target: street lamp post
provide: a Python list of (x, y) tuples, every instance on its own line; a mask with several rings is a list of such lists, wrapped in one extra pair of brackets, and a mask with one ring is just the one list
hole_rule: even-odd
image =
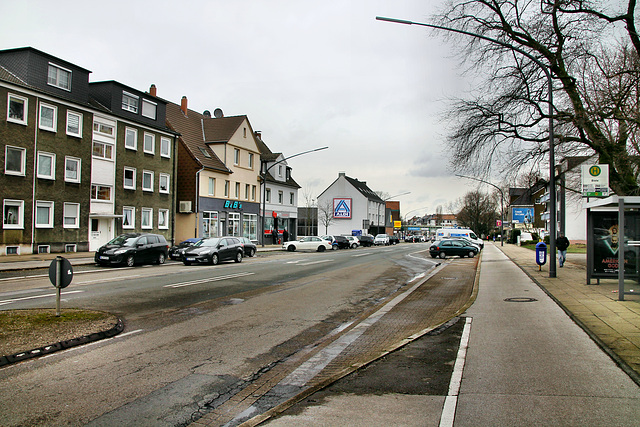
[[(381, 201), (384, 203), (387, 203), (385, 202), (394, 198), (412, 193), (409, 191), (407, 192), (401, 193), (397, 195), (391, 196)], [(379, 219), (380, 217), (379, 212), (381, 204), (378, 204), (377, 217), (377, 234), (381, 234), (378, 232), (380, 231), (379, 226)], [(383, 223), (386, 228), (386, 204), (385, 205), (385, 219)]]
[(469, 179), (478, 181), (492, 186), (497, 189), (500, 193), (501, 197), (501, 217), (500, 236), (501, 246), (503, 246), (504, 238), (504, 225), (503, 227), (504, 221), (504, 193), (502, 189), (490, 182), (474, 177), (472, 177), (456, 174), (456, 176)]
[(266, 177), (270, 169), (279, 164), (283, 162), (292, 158), (313, 152), (319, 151), (329, 148), (326, 146), (324, 147), (318, 148), (298, 153), (282, 159), (274, 163), (270, 166), (266, 167), (267, 162), (262, 161), (261, 168), (261, 177), (263, 189), (262, 200), (261, 228), (260, 228), (262, 247), (266, 246), (265, 245), (264, 240), (265, 211), (266, 183)]
[(377, 16), (376, 20), (402, 24), (422, 26), (465, 35), (484, 40), (500, 45), (525, 56), (534, 62), (545, 73), (548, 83), (548, 96), (549, 160), (550, 180), (549, 178), (550, 208), (550, 241), (549, 250), (550, 254), (549, 277), (556, 278), (556, 261), (555, 257), (556, 245), (556, 197), (554, 145), (553, 101), (553, 95), (552, 76), (549, 67), (529, 53), (517, 47), (505, 42), (482, 35), (462, 30), (442, 26), (384, 17)]

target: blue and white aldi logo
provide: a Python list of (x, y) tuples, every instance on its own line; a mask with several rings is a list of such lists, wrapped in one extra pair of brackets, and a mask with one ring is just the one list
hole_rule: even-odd
[(350, 219), (352, 216), (351, 212), (352, 204), (352, 198), (335, 198), (333, 201), (333, 217), (340, 219)]

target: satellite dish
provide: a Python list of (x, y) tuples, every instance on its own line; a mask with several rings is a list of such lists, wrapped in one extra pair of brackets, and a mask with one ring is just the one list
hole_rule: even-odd
[(216, 108), (214, 111), (214, 117), (216, 118), (220, 118), (224, 117), (223, 111), (219, 108)]

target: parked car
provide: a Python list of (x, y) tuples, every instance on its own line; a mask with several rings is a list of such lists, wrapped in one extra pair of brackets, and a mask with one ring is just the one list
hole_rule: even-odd
[(175, 260), (182, 261), (183, 255), (186, 250), (202, 239), (203, 238), (190, 238), (182, 242), (177, 245), (172, 246), (169, 250), (169, 258)]
[(244, 255), (250, 257), (256, 256), (255, 255), (257, 251), (257, 245), (250, 240), (249, 238), (245, 237), (238, 237), (239, 241), (240, 240), (244, 247)]
[(432, 258), (439, 257), (443, 259), (449, 256), (456, 256), (472, 258), (479, 253), (478, 247), (469, 245), (461, 239), (443, 239), (435, 241), (431, 246), (429, 251)]
[(164, 264), (168, 254), (169, 245), (163, 235), (144, 233), (128, 233), (119, 236), (113, 239), (98, 249), (94, 255), (95, 262), (101, 265), (121, 265), (134, 266), (135, 264), (148, 263)]
[(208, 263), (214, 265), (218, 264), (223, 261), (232, 260), (238, 263), (242, 261), (244, 250), (243, 246), (238, 237), (214, 237), (210, 238), (205, 238), (190, 248), (185, 251), (183, 258), (183, 264), (188, 265), (195, 263)]
[(362, 236), (358, 236), (359, 242), (361, 246), (365, 247), (369, 247), (374, 245), (374, 237), (371, 235), (360, 235)]
[(375, 236), (374, 243), (376, 245), (389, 245), (389, 236), (386, 234), (379, 234)]
[(466, 245), (477, 247), (480, 252), (482, 249), (481, 247), (469, 239), (464, 237), (457, 237), (453, 238), (452, 236), (452, 239), (455, 239), (463, 241)]
[(390, 245), (394, 245), (399, 243), (399, 238), (395, 235), (390, 235), (389, 238), (389, 243)]
[(354, 249), (358, 247), (360, 244), (358, 237), (354, 236), (345, 236), (348, 241), (349, 239), (350, 244), (350, 248)]
[(419, 242), (419, 239), (417, 235), (406, 235), (404, 239), (404, 241), (408, 243), (412, 243)]
[(350, 243), (346, 238), (345, 236), (323, 235), (325, 236), (321, 236), (321, 238), (330, 242), (331, 242), (333, 251), (334, 250), (341, 249), (347, 249), (350, 247)]
[(290, 241), (283, 243), (282, 249), (292, 252), (298, 250), (314, 250), (320, 252), (332, 249), (332, 244), (330, 241), (314, 236), (307, 236), (309, 237), (304, 237), (296, 241)]

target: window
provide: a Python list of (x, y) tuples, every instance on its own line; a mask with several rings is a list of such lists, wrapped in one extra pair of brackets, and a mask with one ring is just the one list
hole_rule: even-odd
[(228, 180), (225, 180), (224, 195), (224, 197), (229, 197), (230, 183)]
[(248, 184), (246, 184), (245, 187), (245, 199), (248, 200), (249, 200), (250, 189), (250, 185)]
[(258, 228), (257, 214), (243, 214), (243, 231), (245, 236), (251, 240), (257, 240), (258, 234), (257, 232)]
[(125, 133), (125, 148), (135, 150), (137, 150), (137, 130), (132, 128), (126, 128)]
[(80, 204), (76, 203), (64, 203), (63, 212), (63, 224), (64, 228), (79, 228), (79, 220)]
[(278, 176), (281, 177), (282, 177), (282, 173), (283, 169), (282, 165), (279, 165), (278, 168)]
[(81, 159), (72, 157), (65, 157), (65, 182), (72, 182), (77, 183), (81, 182)]
[(123, 92), (122, 99), (122, 109), (134, 113), (138, 114), (139, 97), (135, 95), (131, 94), (127, 92)]
[(249, 153), (248, 156), (248, 167), (251, 169), (253, 169), (254, 161), (254, 155), (253, 153)]
[(5, 199), (3, 203), (3, 229), (23, 229), (24, 227), (23, 216), (24, 218), (24, 201), (20, 200), (15, 200)]
[(77, 252), (77, 245), (75, 244), (65, 244), (65, 252), (69, 253), (70, 252)]
[(141, 221), (141, 228), (144, 229), (151, 229), (153, 226), (153, 217), (152, 219), (153, 213), (153, 209), (151, 208), (142, 208)]
[(71, 71), (56, 65), (50, 63), (48, 67), (48, 84), (52, 85), (65, 90), (71, 91), (71, 87), (72, 75)]
[(124, 170), (124, 174), (123, 187), (126, 189), (136, 190), (136, 170), (135, 168), (125, 167)]
[(36, 205), (35, 224), (36, 228), (53, 228), (53, 220), (54, 206), (54, 202), (50, 201), (36, 201)]
[(294, 205), (295, 199), (295, 195), (292, 191), (290, 194), (290, 199), (289, 203), (290, 205)]
[(218, 212), (214, 211), (203, 211), (203, 221), (202, 225), (203, 229), (203, 237), (218, 237), (217, 229), (218, 231)]
[(26, 149), (22, 148), (9, 146), (7, 145), (5, 148), (5, 174), (10, 175), (17, 175), (24, 176), (26, 167)]
[(40, 129), (49, 131), (56, 132), (57, 128), (57, 107), (44, 104), (40, 104), (40, 111), (39, 115), (40, 119), (39, 126)]
[(215, 195), (215, 178), (209, 178), (208, 195), (213, 196)]
[(265, 201), (270, 203), (271, 201), (271, 189), (268, 189), (268, 187), (265, 191)]
[(101, 158), (109, 160), (113, 159), (113, 145), (97, 141), (93, 141), (93, 157)]
[(155, 135), (147, 133), (145, 133), (144, 136), (144, 151), (145, 153), (154, 154), (155, 152)]
[(20, 246), (7, 246), (6, 249), (6, 255), (18, 255), (20, 254), (19, 247)]
[(37, 177), (44, 179), (55, 179), (55, 154), (48, 153), (42, 152), (38, 152), (37, 163)]
[(252, 185), (251, 194), (251, 200), (256, 200), (256, 185)]
[(204, 156), (208, 158), (212, 158), (212, 157), (208, 151), (204, 148), (202, 147), (198, 147), (201, 152)]
[(67, 135), (78, 137), (82, 137), (82, 114), (73, 112), (71, 111), (67, 111), (67, 122), (66, 131)]
[(161, 229), (168, 229), (169, 227), (169, 210), (167, 209), (159, 209), (158, 214), (158, 228)]
[(145, 170), (144, 172), (143, 170), (142, 185), (143, 191), (153, 191), (154, 182), (154, 172)]
[(156, 119), (156, 104), (152, 102), (145, 99), (143, 99), (142, 104), (142, 115), (146, 117), (150, 118), (154, 120)]
[(160, 173), (159, 176), (159, 192), (162, 193), (169, 193), (169, 189), (170, 177), (168, 174)]
[(111, 201), (111, 186), (92, 184), (91, 191), (91, 200), (96, 200)]
[(114, 127), (110, 125), (102, 123), (96, 122), (94, 122), (93, 127), (94, 132), (106, 135), (112, 137), (114, 133)]
[(235, 150), (234, 148), (234, 165), (239, 165), (240, 161), (240, 150), (236, 148)]
[(240, 197), (240, 183), (236, 182), (238, 183), (235, 183), (235, 198), (239, 199)]
[(279, 204), (283, 204), (283, 193), (282, 191), (278, 191), (278, 202)]
[(39, 254), (45, 254), (50, 253), (50, 245), (39, 245), (37, 250)]
[(123, 207), (123, 229), (134, 229), (135, 227), (135, 207)]
[(20, 96), (9, 94), (8, 97), (8, 112), (7, 121), (26, 125), (27, 121), (28, 99)]
[(161, 144), (160, 153), (162, 157), (170, 158), (170, 152), (171, 140), (168, 138), (162, 137), (161, 140)]

